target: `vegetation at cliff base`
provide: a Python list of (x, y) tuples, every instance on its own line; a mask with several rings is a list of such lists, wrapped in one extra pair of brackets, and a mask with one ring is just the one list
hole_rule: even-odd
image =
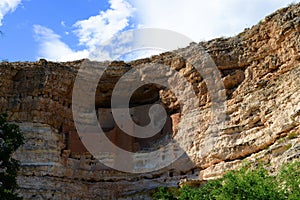
[(19, 167), (19, 163), (16, 159), (12, 158), (12, 154), (23, 144), (24, 139), (22, 134), (18, 126), (14, 124), (7, 122), (7, 114), (0, 114), (0, 200), (11, 200), (22, 199), (16, 194), (16, 190), (18, 187), (16, 180), (17, 174)]
[(222, 178), (210, 181), (200, 188), (192, 188), (185, 186), (179, 189), (162, 187), (157, 190), (152, 196), (154, 200), (239, 200), (243, 199), (252, 200), (300, 200), (300, 162), (295, 162), (283, 166), (280, 172), (275, 176), (271, 176), (266, 169), (261, 166), (254, 169), (246, 166), (236, 171), (232, 171), (225, 174)]

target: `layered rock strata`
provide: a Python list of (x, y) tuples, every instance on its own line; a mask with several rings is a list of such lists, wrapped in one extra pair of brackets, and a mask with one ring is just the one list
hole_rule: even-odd
[[(27, 141), (16, 154), (22, 166), (18, 179), (22, 196), (27, 199), (148, 199), (150, 191), (159, 186), (177, 186), (181, 179), (204, 180), (215, 178), (229, 170), (240, 166), (243, 160), (270, 163), (270, 171), (275, 173), (282, 163), (300, 159), (300, 3), (278, 11), (268, 16), (258, 24), (234, 37), (218, 39), (191, 45), (183, 49), (128, 63), (120, 62), (112, 62), (99, 82), (95, 99), (95, 105), (101, 124), (112, 141), (119, 146), (129, 151), (138, 152), (154, 146), (166, 138), (172, 137), (179, 143), (186, 144), (187, 140), (180, 138), (177, 133), (195, 132), (184, 157), (166, 168), (146, 174), (132, 174), (117, 171), (103, 165), (89, 154), (81, 143), (75, 128), (72, 113), (72, 91), (77, 72), (85, 60), (61, 63), (55, 63), (44, 60), (33, 62), (0, 63), (0, 111), (9, 113), (9, 120), (19, 124)], [(141, 117), (140, 110), (155, 102), (161, 102), (167, 110), (168, 122), (160, 134), (150, 140), (142, 140), (129, 136), (117, 127), (110, 114), (110, 97), (115, 84), (124, 73), (133, 68), (148, 63), (166, 65), (182, 74), (192, 86), (199, 100), (200, 117), (192, 114), (186, 119), (181, 112), (179, 102), (172, 91), (156, 85), (148, 85), (137, 90), (130, 101), (131, 111), (137, 123), (145, 124), (150, 119)], [(203, 149), (211, 121), (211, 95), (203, 78), (188, 61), (180, 56), (180, 52), (190, 51), (196, 60), (199, 47), (204, 48), (214, 61), (221, 75), (226, 92), (226, 116), (219, 131), (213, 147), (205, 153)], [(179, 126), (180, 121), (186, 126)]]

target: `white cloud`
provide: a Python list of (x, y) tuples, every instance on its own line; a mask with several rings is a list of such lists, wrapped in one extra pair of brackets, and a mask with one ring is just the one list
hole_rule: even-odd
[(110, 5), (111, 3), (110, 9), (106, 10), (105, 12), (101, 11), (98, 16), (92, 16), (88, 19), (79, 21), (74, 24), (77, 29), (75, 32), (79, 39), (80, 44), (87, 46), (90, 50), (95, 49), (98, 45), (102, 45), (106, 41), (121, 31), (129, 25), (129, 19), (132, 15), (135, 9), (125, 0), (109, 0)]
[(42, 26), (38, 25), (34, 25), (33, 29), (35, 34), (35, 38), (37, 42), (39, 42), (39, 53), (38, 57), (43, 58), (54, 61), (65, 61), (76, 60), (84, 58), (87, 58), (89, 54), (87, 50), (78, 51), (74, 51), (67, 45), (60, 40), (60, 36), (54, 33), (52, 30)]
[[(61, 37), (48, 28), (38, 25), (33, 26), (36, 38), (40, 45), (39, 56), (51, 60), (59, 61), (74, 60), (84, 58), (90, 58), (100, 60), (109, 60), (113, 59), (111, 50), (104, 49), (109, 47), (101, 47), (107, 41), (115, 36), (127, 27), (129, 26), (129, 21), (135, 9), (125, 0), (109, 0), (110, 8), (105, 11), (100, 11), (99, 15), (89, 17), (89, 19), (77, 21), (73, 26), (76, 28), (74, 32), (79, 40), (78, 44), (84, 46), (85, 50), (74, 52), (68, 45), (61, 41)], [(65, 24), (62, 20), (61, 25), (64, 26)]]
[(2, 25), (2, 21), (4, 17), (7, 13), (15, 11), (15, 10), (17, 7), (21, 2), (21, 0), (0, 0), (0, 26)]
[(66, 27), (65, 21), (61, 21), (61, 26)]
[(204, 39), (206, 40), (222, 36), (231, 36), (243, 31), (243, 29), (251, 26), (257, 23), (267, 15), (284, 6), (294, 1), (290, 0), (280, 0), (276, 1), (272, 0), (242, 0), (212, 0), (208, 1), (192, 0), (130, 0), (131, 3), (136, 7), (138, 15), (142, 25), (145, 27), (169, 29), (184, 34), (197, 42)]
[[(221, 0), (202, 1), (196, 0), (132, 0), (109, 0), (110, 8), (104, 11), (100, 11), (98, 15), (89, 17), (88, 19), (78, 21), (72, 26), (75, 28), (74, 32), (78, 38), (78, 45), (81, 45), (86, 49), (81, 51), (75, 51), (62, 41), (61, 37), (51, 30), (41, 26), (35, 26), (36, 39), (40, 44), (39, 56), (51, 60), (63, 61), (84, 58), (88, 58), (100, 60), (110, 60), (131, 51), (127, 35), (120, 34), (127, 28), (138, 27), (145, 27), (167, 29), (186, 35), (196, 42), (222, 36), (232, 36), (257, 23), (267, 15), (284, 6), (293, 1), (291, 0), (277, 0), (279, 1), (267, 0), (263, 1), (259, 0), (229, 0), (225, 1)], [(130, 24), (130, 18), (134, 15), (139, 24)], [(64, 21), (60, 25), (65, 26)], [(142, 55), (140, 51), (138, 54)], [(112, 37), (119, 36), (116, 38)]]

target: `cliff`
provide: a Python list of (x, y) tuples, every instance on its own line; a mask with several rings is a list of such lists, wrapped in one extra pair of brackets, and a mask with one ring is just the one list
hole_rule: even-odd
[[(22, 166), (18, 179), (22, 196), (27, 199), (146, 199), (150, 191), (159, 186), (177, 186), (181, 179), (205, 180), (217, 177), (229, 170), (239, 166), (243, 160), (269, 163), (270, 172), (276, 172), (282, 163), (300, 159), (300, 3), (278, 11), (268, 16), (258, 24), (234, 37), (216, 39), (191, 45), (183, 49), (127, 63), (121, 62), (112, 62), (99, 82), (95, 99), (95, 105), (98, 116), (103, 116), (99, 123), (113, 143), (129, 151), (138, 152), (161, 145), (162, 141), (171, 136), (180, 144), (187, 142), (178, 133), (197, 132), (192, 137), (192, 141), (185, 150), (185, 156), (169, 166), (153, 172), (137, 174), (121, 172), (105, 166), (91, 155), (82, 144), (75, 128), (72, 112), (72, 91), (76, 76), (80, 67), (85, 60), (61, 63), (50, 62), (43, 60), (32, 62), (0, 63), (0, 111), (8, 113), (10, 121), (18, 123), (24, 133), (26, 141), (16, 154)], [(147, 140), (135, 138), (128, 135), (115, 125), (111, 115), (110, 100), (112, 91), (116, 83), (128, 70), (147, 63), (152, 64), (163, 64), (177, 71), (185, 77), (192, 86), (199, 100), (199, 116), (188, 115), (186, 119), (180, 109), (180, 103), (171, 91), (155, 85), (149, 85), (136, 91), (130, 102), (132, 116), (137, 123), (144, 124), (150, 120), (142, 115), (153, 102), (161, 102), (167, 110), (168, 117), (167, 122), (160, 134)], [(205, 140), (211, 121), (213, 103), (205, 79), (182, 57), (178, 56), (178, 52), (192, 52), (193, 59), (202, 56), (196, 51), (201, 45), (215, 62), (220, 73), (226, 92), (225, 107), (225, 117), (212, 149), (204, 149)]]

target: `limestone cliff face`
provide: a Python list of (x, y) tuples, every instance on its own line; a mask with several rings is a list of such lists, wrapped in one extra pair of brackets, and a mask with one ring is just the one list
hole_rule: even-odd
[[(83, 61), (56, 63), (41, 60), (37, 62), (10, 63), (4, 62), (0, 63), (0, 112), (8, 112), (10, 120), (19, 124), (25, 135), (26, 142), (15, 155), (21, 160), (22, 166), (18, 180), (21, 187), (19, 192), (27, 199), (147, 199), (150, 190), (162, 185), (176, 186), (181, 179), (209, 179), (217, 177), (226, 171), (239, 166), (244, 159), (270, 163), (270, 171), (275, 172), (281, 164), (300, 158), (300, 3), (280, 10), (267, 17), (257, 25), (232, 38), (222, 38), (191, 45), (178, 51), (182, 52), (191, 51), (197, 59), (196, 47), (203, 46), (215, 62), (221, 74), (226, 91), (226, 117), (213, 148), (204, 154), (200, 154), (210, 121), (211, 111), (211, 100), (205, 81), (186, 60), (171, 52), (128, 63), (114, 61), (108, 68), (98, 85), (95, 103), (97, 113), (106, 117), (101, 123), (110, 139), (116, 144), (130, 151), (141, 151), (154, 146), (169, 136), (176, 138), (178, 129), (188, 132), (197, 129), (198, 134), (194, 135), (193, 142), (186, 151), (186, 157), (161, 170), (145, 174), (131, 174), (119, 172), (103, 165), (87, 152), (77, 135), (72, 116), (72, 89), (79, 68)], [(123, 74), (142, 63), (159, 63), (169, 66), (185, 76), (192, 85), (198, 97), (201, 114), (197, 126), (189, 124), (189, 120), (184, 121), (185, 127), (177, 127), (181, 118), (180, 105), (173, 93), (154, 85), (149, 85), (135, 92), (131, 102), (133, 117), (142, 124), (148, 121), (136, 113), (136, 110), (142, 110), (154, 102), (161, 101), (168, 112), (168, 121), (160, 135), (147, 140), (141, 140), (130, 137), (124, 133), (115, 125), (110, 115), (110, 97), (115, 84)], [(179, 143), (186, 142), (177, 137)]]

